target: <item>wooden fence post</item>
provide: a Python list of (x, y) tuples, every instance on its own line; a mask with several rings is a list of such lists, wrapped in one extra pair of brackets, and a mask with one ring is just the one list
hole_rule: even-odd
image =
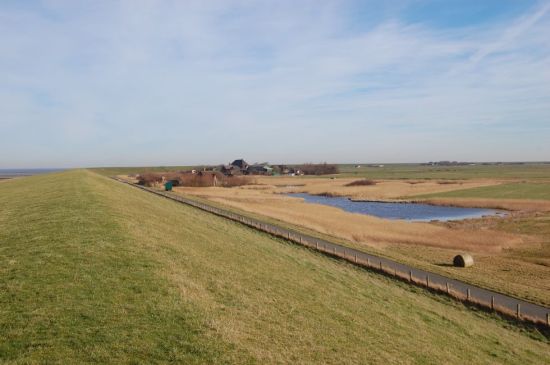
[(469, 302), (470, 298), (471, 292), (469, 287), (468, 289), (467, 287), (467, 299)]
[(428, 289), (429, 287), (429, 277), (430, 276), (426, 275), (426, 283)]
[(357, 254), (354, 254), (354, 260), (356, 264), (357, 262)]
[(517, 318), (519, 319), (521, 315), (520, 308), (520, 303), (517, 303)]
[(409, 270), (409, 281), (412, 282), (413, 281), (412, 276), (412, 270)]
[(380, 270), (383, 270), (382, 266), (382, 262), (380, 260), (379, 266)]
[(494, 310), (495, 308), (495, 298), (493, 294), (491, 297), (491, 310)]
[(446, 282), (446, 290), (447, 294), (450, 294), (450, 289), (449, 284), (450, 283)]

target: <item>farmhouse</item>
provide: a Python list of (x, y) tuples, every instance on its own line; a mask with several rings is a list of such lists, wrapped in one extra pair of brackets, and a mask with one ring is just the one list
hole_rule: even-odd
[(249, 166), (247, 170), (247, 174), (254, 175), (272, 175), (273, 173), (273, 168), (270, 167), (266, 165), (262, 165), (258, 164), (259, 165), (253, 165)]
[(235, 160), (230, 164), (231, 166), (239, 168), (241, 171), (245, 171), (248, 169), (249, 165), (244, 159), (239, 159)]

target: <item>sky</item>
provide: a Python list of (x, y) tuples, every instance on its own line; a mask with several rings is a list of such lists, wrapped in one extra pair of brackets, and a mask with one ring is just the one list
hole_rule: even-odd
[(243, 157), (249, 162), (295, 163), (310, 162), (421, 162), (439, 160), (478, 161), (550, 161), (550, 1), (508, 0), (439, 0), (351, 1), (295, 0), (123, 1), (1, 0), (0, 5), (0, 168), (23, 168), (219, 164)]

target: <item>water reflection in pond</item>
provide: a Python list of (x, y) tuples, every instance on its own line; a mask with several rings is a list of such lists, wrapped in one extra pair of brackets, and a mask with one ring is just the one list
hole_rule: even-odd
[(366, 214), (388, 219), (398, 219), (414, 221), (426, 221), (437, 220), (441, 221), (458, 220), (470, 218), (479, 218), (484, 216), (497, 215), (502, 215), (503, 213), (499, 211), (491, 209), (438, 206), (426, 204), (414, 203), (402, 203), (359, 201), (353, 201), (344, 197), (331, 197), (312, 195), (304, 193), (293, 193), (286, 195), (294, 197), (303, 198), (306, 202), (326, 205), (340, 208), (348, 212)]

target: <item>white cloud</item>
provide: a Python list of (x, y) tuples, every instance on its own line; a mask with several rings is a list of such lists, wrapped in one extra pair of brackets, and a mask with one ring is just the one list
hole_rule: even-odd
[[(236, 155), (255, 160), (297, 161), (350, 161), (357, 160), (402, 161), (433, 159), (443, 156), (454, 159), (499, 160), (541, 159), (550, 154), (550, 147), (534, 150), (509, 151), (509, 136), (516, 134), (525, 148), (533, 141), (549, 142), (550, 92), (550, 31), (547, 3), (511, 21), (486, 24), (474, 27), (441, 29), (399, 20), (398, 14), (358, 29), (350, 26), (349, 4), (309, 2), (227, 2), (134, 1), (77, 3), (52, 0), (39, 8), (0, 8), (0, 96), (0, 129), (0, 166), (34, 165), (34, 155), (23, 155), (19, 161), (5, 152), (30, 145), (48, 165), (87, 164), (140, 164), (213, 163)], [(474, 149), (464, 149), (466, 143), (495, 137), (488, 148), (477, 142)], [(511, 124), (527, 133), (522, 135), (510, 130)], [(72, 156), (70, 160), (59, 159), (64, 153)], [(479, 126), (496, 129), (483, 132)], [(422, 142), (422, 150), (412, 148)]]

